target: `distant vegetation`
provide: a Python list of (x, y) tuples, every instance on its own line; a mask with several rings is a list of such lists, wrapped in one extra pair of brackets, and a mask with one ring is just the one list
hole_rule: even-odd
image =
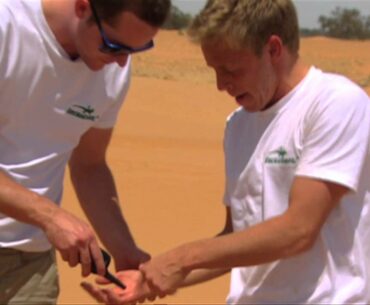
[(319, 17), (320, 29), (301, 29), (301, 36), (313, 36), (320, 35), (337, 38), (344, 39), (358, 39), (362, 40), (366, 39), (370, 39), (370, 16), (365, 17), (361, 15), (359, 10), (355, 9), (343, 9), (339, 7), (332, 11), (330, 16), (323, 16), (323, 15)]
[[(320, 35), (325, 36), (344, 39), (370, 39), (370, 16), (365, 17), (361, 15), (359, 10), (355, 9), (343, 9), (339, 7), (332, 11), (330, 16), (325, 16), (321, 15), (319, 18), (320, 28), (316, 29), (307, 29), (305, 28), (301, 29), (301, 36), (316, 36)], [(177, 6), (172, 6), (169, 16), (163, 27), (164, 29), (179, 30), (185, 29), (192, 21), (193, 15), (182, 12)]]
[(192, 19), (192, 16), (189, 14), (183, 13), (180, 9), (173, 5), (172, 5), (170, 13), (168, 18), (163, 26), (164, 29), (177, 30), (181, 30), (188, 27), (189, 26)]
[(360, 12), (356, 9), (342, 9), (338, 7), (332, 12), (330, 17), (320, 16), (319, 20), (321, 27), (322, 32), (326, 35), (331, 37), (347, 39), (370, 39), (370, 16), (365, 17), (361, 16)]

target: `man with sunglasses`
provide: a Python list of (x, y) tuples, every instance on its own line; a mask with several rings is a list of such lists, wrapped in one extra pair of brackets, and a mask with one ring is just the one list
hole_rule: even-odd
[(130, 74), (130, 55), (153, 48), (153, 39), (165, 19), (170, 7), (170, 0), (0, 0), (0, 223), (0, 304), (55, 304), (59, 289), (53, 249), (59, 250), (64, 261), (73, 267), (80, 263), (83, 277), (91, 273), (91, 262), (95, 262), (99, 273), (104, 275), (104, 262), (91, 226), (59, 207), (62, 195), (63, 179), (66, 166), (69, 162), (72, 181), (82, 207), (102, 242), (113, 256), (118, 270), (135, 268), (150, 256), (137, 247), (120, 210), (113, 178), (105, 157), (117, 116), (128, 89)]

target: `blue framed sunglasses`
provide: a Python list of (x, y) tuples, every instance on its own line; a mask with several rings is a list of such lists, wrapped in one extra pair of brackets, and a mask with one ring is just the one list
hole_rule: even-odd
[(102, 40), (102, 44), (99, 48), (100, 51), (107, 54), (117, 55), (124, 54), (129, 54), (146, 51), (154, 47), (154, 44), (153, 40), (149, 41), (148, 43), (141, 47), (135, 48), (119, 43), (115, 42), (113, 42), (108, 38), (103, 29), (101, 21), (93, 4), (91, 0), (89, 1), (92, 12), (92, 13), (97, 24)]

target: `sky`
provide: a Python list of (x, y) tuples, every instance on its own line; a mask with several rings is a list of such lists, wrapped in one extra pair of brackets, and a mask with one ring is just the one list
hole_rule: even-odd
[[(346, 8), (355, 8), (359, 10), (363, 16), (370, 16), (370, 0), (301, 0), (293, 0), (296, 6), (300, 23), (300, 28), (319, 28), (320, 26), (318, 19), (320, 15), (330, 16), (332, 11), (337, 7)], [(184, 12), (189, 13), (193, 15), (197, 13), (205, 4), (206, 0), (172, 0), (172, 3)]]

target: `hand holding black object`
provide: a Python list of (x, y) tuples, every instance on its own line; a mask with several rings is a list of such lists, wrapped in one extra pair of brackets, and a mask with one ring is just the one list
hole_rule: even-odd
[[(126, 287), (121, 281), (109, 272), (108, 267), (110, 263), (111, 259), (111, 257), (105, 250), (101, 249), (106, 269), (106, 272), (104, 276), (107, 279), (118, 286), (123, 289), (127, 288)], [(97, 269), (94, 261), (92, 261), (91, 266), (91, 272), (95, 274), (97, 274)]]

